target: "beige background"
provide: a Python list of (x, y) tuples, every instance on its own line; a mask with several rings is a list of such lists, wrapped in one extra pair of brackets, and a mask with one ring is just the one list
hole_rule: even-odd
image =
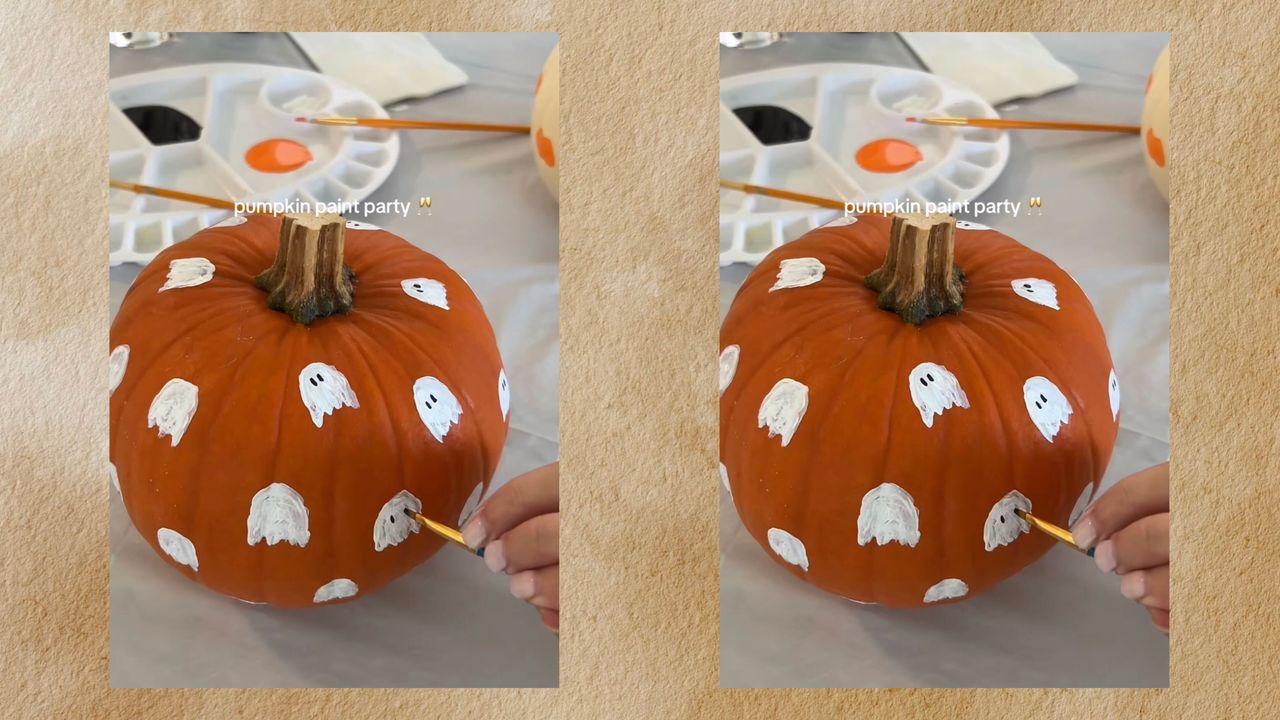
[[(0, 72), (7, 109), (0, 131), (0, 190), (11, 230), (0, 244), (0, 385), (1, 628), (4, 717), (194, 716), (349, 717), (831, 717), (1174, 717), (1270, 716), (1276, 680), (1280, 606), (1276, 601), (1278, 418), (1276, 239), (1268, 205), (1276, 200), (1279, 22), (1261, 2), (1184, 3), (1167, 12), (1148, 2), (1119, 0), (1092, 17), (1066, 3), (886, 1), (800, 3), (778, 0), (671, 2), (659, 13), (642, 4), (600, 0), (329, 3), (329, 8), (276, 0), (157, 3), (130, 16), (88, 1), (4, 0)], [(1176, 597), (1170, 689), (1130, 691), (722, 691), (717, 689), (716, 254), (716, 32), (734, 26), (790, 30), (854, 26), (858, 29), (1173, 30), (1173, 67), (1172, 352)], [(530, 691), (110, 691), (106, 685), (107, 564), (106, 239), (106, 30), (125, 29), (558, 30), (563, 38), (562, 313), (563, 584), (562, 689)]]

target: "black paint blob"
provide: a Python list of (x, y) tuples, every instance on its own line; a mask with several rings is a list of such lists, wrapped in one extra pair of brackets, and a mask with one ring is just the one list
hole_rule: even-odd
[(733, 113), (742, 121), (759, 141), (765, 145), (775, 145), (808, 140), (811, 134), (811, 127), (804, 119), (784, 108), (766, 105), (758, 105), (734, 109)]
[(196, 121), (180, 111), (166, 106), (150, 105), (124, 109), (123, 112), (153, 145), (165, 145), (193, 141), (199, 139), (202, 129)]

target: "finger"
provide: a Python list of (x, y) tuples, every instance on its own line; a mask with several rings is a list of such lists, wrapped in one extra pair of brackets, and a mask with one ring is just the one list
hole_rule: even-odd
[(559, 513), (552, 513), (534, 517), (520, 524), (486, 546), (484, 562), (493, 573), (504, 572), (511, 574), (524, 570), (538, 568), (559, 563)]
[(1146, 609), (1155, 627), (1166, 635), (1169, 633), (1169, 611), (1153, 608), (1146, 608)]
[(1123, 574), (1135, 570), (1163, 566), (1169, 564), (1169, 512), (1144, 517), (1125, 527), (1097, 545), (1094, 558), (1098, 568), (1104, 572)]
[(1121, 594), (1147, 607), (1168, 611), (1169, 607), (1168, 565), (1160, 567), (1132, 571), (1121, 576)]
[(1075, 543), (1086, 550), (1141, 517), (1169, 511), (1168, 463), (1137, 472), (1123, 479), (1094, 502), (1071, 529)]
[(482, 547), (524, 521), (535, 516), (558, 511), (558, 463), (554, 463), (516, 477), (501, 488), (475, 512), (462, 529), (463, 540), (473, 549)]
[(542, 608), (535, 608), (539, 615), (541, 622), (549, 629), (553, 632), (558, 635), (559, 627), (559, 611)]
[(559, 565), (553, 565), (533, 570), (525, 570), (511, 576), (510, 585), (510, 591), (516, 597), (540, 608), (559, 611), (558, 581)]

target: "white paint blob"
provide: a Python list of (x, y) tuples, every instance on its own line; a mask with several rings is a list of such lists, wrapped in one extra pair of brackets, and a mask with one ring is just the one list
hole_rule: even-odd
[(908, 379), (912, 400), (919, 412), (925, 426), (932, 428), (934, 417), (953, 407), (969, 408), (968, 400), (956, 377), (943, 366), (929, 362), (918, 364), (910, 373)]
[(719, 375), (720, 395), (724, 392), (731, 383), (735, 375), (740, 355), (740, 347), (736, 344), (725, 347), (722, 351), (719, 358)]
[(959, 579), (955, 578), (949, 578), (941, 581), (929, 588), (924, 595), (923, 601), (927, 603), (937, 602), (943, 600), (958, 598), (963, 597), (968, 594), (969, 589), (966, 583)]
[(1091, 501), (1094, 485), (1092, 482), (1085, 486), (1072, 509), (1069, 517), (1068, 526), (1074, 526), (1076, 522), (1088, 507)]
[(464, 526), (479, 505), (484, 489), (483, 483), (477, 485), (470, 494), (459, 516), (458, 523), (458, 527)]
[(784, 448), (789, 444), (807, 409), (808, 399), (808, 387), (797, 381), (789, 378), (784, 378), (776, 383), (763, 400), (758, 413), (758, 427), (763, 428), (767, 426), (769, 431), (769, 437), (782, 436), (781, 444)]
[(343, 407), (359, 408), (359, 402), (345, 375), (333, 366), (319, 362), (313, 362), (305, 367), (299, 375), (299, 388), (302, 401), (310, 413), (313, 424), (318, 428), (323, 426), (324, 417)]
[(243, 224), (247, 222), (247, 217), (239, 215), (233, 215), (229, 217), (211, 226), (211, 227), (216, 228), (235, 227)]
[(505, 373), (505, 369), (501, 369), (498, 378), (498, 395), (500, 407), (504, 420), (508, 419), (510, 404), (510, 391), (508, 379)]
[(732, 491), (729, 483), (729, 479), (726, 466), (721, 462), (719, 465), (720, 478), (725, 491), (729, 493), (732, 497)]
[(401, 284), (402, 288), (407, 295), (425, 304), (448, 310), (447, 294), (446, 287), (439, 281), (427, 278), (413, 278), (403, 280)]
[(858, 544), (863, 547), (873, 540), (879, 545), (886, 545), (894, 541), (913, 548), (919, 541), (920, 537), (918, 511), (910, 494), (898, 485), (884, 482), (864, 495), (858, 519)]
[(407, 539), (411, 533), (417, 533), (421, 530), (417, 522), (403, 513), (406, 508), (419, 513), (422, 507), (420, 500), (407, 491), (401, 491), (383, 506), (376, 520), (373, 532), (375, 550), (380, 552), (388, 547), (395, 546)]
[(177, 259), (170, 262), (169, 270), (166, 281), (157, 292), (164, 292), (171, 289), (192, 287), (206, 283), (214, 277), (215, 266), (206, 258), (191, 258)]
[(124, 377), (128, 364), (130, 352), (130, 346), (125, 343), (113, 349), (109, 356), (109, 396), (113, 394)]
[(1055, 310), (1059, 310), (1055, 285), (1047, 280), (1035, 278), (1020, 278), (1012, 281), (1011, 285), (1015, 293), (1019, 296), (1035, 303)]
[(171, 436), (171, 447), (177, 447), (197, 409), (198, 403), (198, 387), (181, 378), (173, 378), (166, 383), (153, 399), (148, 412), (148, 428), (158, 428), (158, 437)]
[(1032, 421), (1048, 441), (1052, 442), (1062, 426), (1067, 424), (1073, 411), (1067, 399), (1054, 384), (1044, 377), (1036, 376), (1025, 381), (1023, 390), (1025, 405)]
[(462, 408), (450, 390), (435, 377), (427, 376), (418, 379), (413, 386), (413, 394), (416, 407), (421, 420), (436, 440), (442, 442), (452, 426), (456, 425), (462, 413)]
[(162, 551), (176, 562), (189, 567), (194, 571), (198, 571), (198, 560), (195, 547), (188, 539), (176, 531), (162, 527), (157, 532), (157, 540)]
[(1032, 508), (1030, 500), (1016, 490), (1008, 493), (995, 504), (989, 514), (984, 526), (984, 543), (986, 551), (990, 551), (1013, 542), (1020, 534), (1030, 532), (1030, 525), (1015, 513), (1015, 509), (1030, 513)]
[(855, 224), (859, 219), (854, 215), (841, 215), (827, 223), (822, 227), (841, 227)]
[(786, 531), (776, 528), (770, 528), (767, 532), (767, 536), (770, 547), (781, 559), (790, 564), (797, 565), (807, 572), (809, 568), (809, 562), (804, 544), (797, 538)]
[(988, 226), (974, 222), (961, 220), (956, 220), (956, 228), (966, 230), (991, 230)]
[(825, 265), (815, 258), (795, 258), (781, 261), (776, 283), (770, 288), (769, 293), (782, 289), (796, 288), (811, 285), (820, 281), (824, 275)]
[(380, 230), (380, 227), (369, 223), (351, 220), (346, 220), (345, 225), (346, 229), (357, 230)]
[(1120, 391), (1118, 383), (1118, 378), (1114, 369), (1111, 369), (1108, 380), (1108, 392), (1113, 421), (1118, 418), (1118, 412), (1120, 408)]
[(109, 476), (109, 480), (111, 484), (117, 492), (122, 494), (120, 487), (117, 470), (114, 464), (109, 462), (109, 466), (108, 470)]
[(338, 578), (320, 587), (314, 594), (313, 602), (318, 604), (354, 596), (358, 593), (358, 585), (353, 581), (346, 578)]
[(257, 492), (251, 502), (247, 523), (247, 542), (251, 547), (264, 539), (269, 546), (282, 541), (300, 547), (305, 547), (310, 537), (308, 520), (309, 514), (302, 497), (294, 489), (283, 483), (273, 483)]

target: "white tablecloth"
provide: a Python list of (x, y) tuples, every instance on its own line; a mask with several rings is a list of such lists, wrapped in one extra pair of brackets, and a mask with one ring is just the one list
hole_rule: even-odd
[[(132, 526), (118, 495), (111, 493), (110, 678), (111, 687), (533, 687), (558, 685), (558, 641), (539, 624), (535, 611), (508, 594), (506, 578), (490, 574), (479, 559), (447, 546), (423, 565), (373, 596), (345, 605), (304, 610), (279, 610), (246, 604), (214, 594), (181, 576), (157, 557)], [(511, 431), (494, 484), (558, 458), (558, 209), (538, 178), (528, 137), (423, 131), (402, 133), (402, 154), (392, 176), (369, 201), (433, 197), (433, 217), (372, 216), (364, 219), (402, 236), (445, 260), (469, 281), (493, 323), (512, 388)], [(545, 34), (427, 34), (432, 43), (471, 77), (468, 87), (394, 108), (392, 116), (527, 124), (532, 105), (534, 82), (557, 37)], [(310, 69), (305, 58), (284, 34), (181, 34), (174, 42), (146, 52), (111, 49), (111, 75), (116, 76), (183, 64), (225, 61), (277, 64)], [(127, 265), (110, 270), (112, 317), (139, 268)]]
[[(778, 566), (742, 528), (728, 494), (721, 492), (721, 682), (728, 687), (1158, 687), (1168, 686), (1169, 640), (1150, 626), (1145, 611), (1119, 594), (1119, 578), (1099, 572), (1090, 560), (1061, 545), (1018, 575), (993, 590), (964, 603), (914, 610), (894, 610), (856, 605), (799, 582)], [(1043, 214), (980, 220), (1056, 260), (1089, 294), (1106, 332), (1123, 394), (1121, 430), (1113, 459), (1102, 483), (1104, 490), (1126, 475), (1168, 459), (1168, 371), (1169, 327), (1168, 208), (1147, 176), (1138, 139), (1127, 135), (1026, 131), (1011, 134), (1011, 159), (1002, 176), (979, 200), (1044, 198)], [(1138, 125), (1144, 85), (1168, 34), (1039, 34), (1051, 53), (1081, 75), (1078, 87), (1000, 107), (1004, 118), (1079, 119)], [(787, 65), (817, 62), (861, 62), (921, 68), (906, 46), (892, 33), (785, 34), (783, 42), (760, 50), (720, 50), (723, 77)], [(721, 270), (722, 318), (750, 268), (738, 264)]]

